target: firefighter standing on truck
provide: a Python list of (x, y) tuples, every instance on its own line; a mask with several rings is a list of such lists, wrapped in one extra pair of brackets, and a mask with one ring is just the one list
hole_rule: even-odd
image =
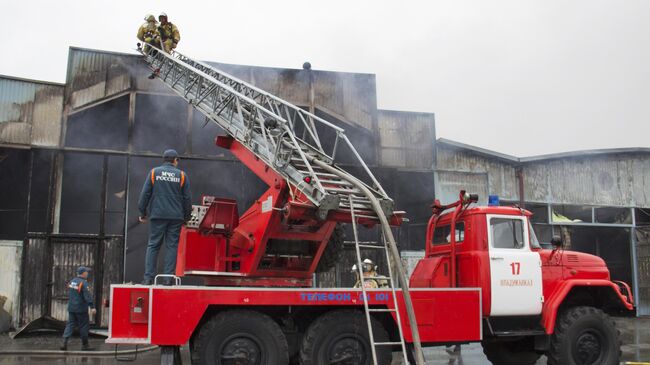
[(87, 351), (92, 350), (89, 346), (88, 340), (89, 330), (89, 308), (93, 315), (96, 313), (93, 300), (87, 280), (90, 269), (82, 266), (77, 269), (77, 276), (68, 283), (69, 295), (68, 307), (69, 317), (64, 331), (62, 344), (59, 350), (67, 351), (68, 340), (72, 335), (75, 327), (78, 328), (82, 342), (82, 350)]
[(180, 40), (180, 34), (178, 29), (175, 25), (168, 21), (167, 14), (163, 12), (159, 16), (160, 25), (158, 28), (162, 41), (165, 52), (169, 53), (176, 48)]
[[(149, 240), (147, 247), (143, 285), (152, 285), (156, 274), (156, 266), (159, 251), (164, 240), (165, 243), (164, 274), (171, 275), (175, 274), (178, 242), (182, 224), (190, 219), (192, 211), (190, 184), (188, 177), (183, 171), (177, 168), (179, 161), (178, 153), (171, 149), (164, 152), (163, 157), (164, 163), (160, 166), (153, 169), (148, 173), (138, 202), (139, 214), (139, 222), (145, 222), (148, 218), (150, 222)], [(164, 278), (163, 285), (171, 285), (171, 278)]]
[(150, 15), (145, 16), (145, 23), (142, 24), (138, 30), (137, 37), (139, 40), (145, 43), (144, 48), (145, 53), (148, 49), (147, 44), (153, 45), (156, 47), (160, 48), (160, 40), (158, 28), (158, 23), (153, 15), (149, 14)]

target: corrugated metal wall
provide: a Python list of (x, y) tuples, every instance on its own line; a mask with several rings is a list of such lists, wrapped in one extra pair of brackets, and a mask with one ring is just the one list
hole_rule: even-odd
[(470, 193), (479, 194), (479, 204), (485, 205), (487, 203), (489, 180), (487, 173), (472, 173), (464, 172), (442, 171), (437, 171), (435, 175), (436, 179), (435, 188), (436, 186), (436, 199), (439, 199), (442, 204), (447, 204), (458, 200), (460, 191), (465, 190)]
[[(72, 110), (131, 89), (131, 74), (135, 75), (139, 59), (137, 55), (131, 55), (107, 52), (101, 52), (76, 48), (70, 48), (68, 63), (68, 70), (66, 82), (66, 99)], [(144, 65), (140, 64), (140, 69), (145, 70)]]
[[(521, 163), (504, 161), (496, 157), (492, 158), (466, 150), (440, 144), (436, 148), (436, 170), (487, 174), (487, 187), (483, 190), (490, 194), (497, 194), (504, 200), (519, 200), (518, 191), (518, 182), (514, 172), (519, 165), (523, 170), (525, 200), (529, 202), (596, 205), (630, 207), (650, 207), (650, 160), (645, 155), (632, 153), (596, 156), (572, 157)], [(441, 189), (445, 188), (446, 181), (440, 179)], [(458, 183), (457, 179), (449, 184)]]
[(6, 298), (4, 306), (0, 305), (0, 333), (8, 329), (8, 326), (17, 327), (18, 323), (20, 303), (19, 297), (20, 279), (20, 267), (22, 256), (22, 241), (0, 241), (0, 295)]
[(567, 158), (563, 159), (524, 164), (524, 188), (527, 201), (533, 201), (566, 204), (578, 204), (635, 207), (650, 207), (650, 160), (640, 155), (628, 154), (615, 155)]
[(433, 113), (421, 113), (379, 110), (378, 119), (380, 154), (380, 163), (384, 166), (389, 166), (402, 168), (423, 169), (429, 170), (433, 168), (435, 132), (435, 122)]
[(636, 251), (637, 263), (637, 283), (638, 287), (637, 298), (637, 315), (650, 315), (650, 227), (637, 227), (635, 230)]
[(313, 78), (314, 100), (317, 108), (334, 117), (346, 122), (371, 130), (375, 129), (377, 115), (376, 84), (375, 74), (349, 73), (293, 69), (285, 69), (226, 64), (210, 62), (216, 67), (232, 75), (299, 106), (309, 106), (309, 85), (310, 71)]
[(64, 86), (56, 84), (37, 82), (6, 77), (0, 77), (0, 143), (23, 144), (30, 144), (42, 146), (57, 146), (60, 136)]
[[(24, 265), (22, 269), (23, 280), (21, 286), (21, 311), (20, 326), (46, 315), (64, 321), (68, 318), (67, 309), (68, 295), (67, 282), (76, 276), (76, 268), (83, 265), (92, 268), (89, 282), (95, 302), (98, 303), (98, 317), (100, 321), (99, 326), (108, 326), (108, 313), (104, 313), (100, 305), (102, 300), (109, 298), (109, 288), (111, 283), (122, 283), (123, 269), (123, 237), (114, 237), (100, 238), (95, 235), (54, 235), (52, 236), (33, 236), (26, 241)], [(101, 281), (101, 287), (96, 286)]]
[[(487, 199), (487, 194), (495, 194), (506, 200), (518, 200), (517, 180), (515, 174), (515, 166), (513, 165), (466, 151), (437, 144), (436, 151), (436, 170), (438, 170), (438, 178), (436, 182), (442, 195), (436, 195), (444, 205), (447, 198), (447, 193), (453, 193), (453, 201), (457, 200), (458, 192), (464, 183), (471, 184), (471, 188), (484, 193), (481, 199)], [(485, 174), (486, 177), (473, 176), (472, 174)], [(468, 185), (466, 191), (471, 191)], [(445, 172), (456, 172), (455, 174)], [(451, 179), (446, 182), (446, 178)], [(486, 185), (481, 187), (482, 183)]]

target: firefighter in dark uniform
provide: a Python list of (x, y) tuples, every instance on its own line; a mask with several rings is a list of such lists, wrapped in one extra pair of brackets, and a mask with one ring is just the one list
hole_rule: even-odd
[[(146, 254), (145, 271), (143, 285), (152, 285), (156, 274), (156, 266), (159, 251), (164, 240), (166, 249), (163, 273), (171, 275), (175, 273), (178, 242), (182, 224), (190, 219), (192, 211), (190, 184), (189, 179), (183, 171), (177, 168), (179, 161), (178, 153), (171, 149), (165, 151), (163, 155), (164, 163), (160, 166), (153, 169), (148, 173), (140, 196), (138, 205), (140, 214), (139, 219), (141, 223), (150, 220), (150, 228), (149, 239)], [(165, 278), (162, 284), (171, 285), (171, 278)]]
[(79, 329), (80, 336), (82, 341), (82, 350), (87, 351), (92, 350), (89, 346), (88, 340), (89, 328), (89, 308), (93, 315), (96, 313), (93, 300), (87, 280), (90, 269), (82, 266), (77, 269), (77, 277), (73, 278), (68, 284), (69, 294), (68, 308), (69, 316), (63, 335), (63, 342), (59, 350), (67, 351), (68, 340), (72, 335), (75, 327)]

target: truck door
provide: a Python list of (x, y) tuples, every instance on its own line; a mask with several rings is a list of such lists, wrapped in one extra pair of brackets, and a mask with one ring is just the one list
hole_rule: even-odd
[(543, 301), (541, 261), (539, 254), (530, 249), (526, 218), (522, 216), (487, 215), (491, 284), (491, 316), (526, 315), (536, 315), (541, 313)]

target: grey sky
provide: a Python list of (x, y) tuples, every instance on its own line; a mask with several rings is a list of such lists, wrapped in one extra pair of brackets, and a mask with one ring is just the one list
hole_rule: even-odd
[(166, 12), (181, 31), (180, 51), (195, 58), (229, 63), (296, 68), (308, 59), (315, 69), (375, 73), (377, 77), (379, 108), (435, 112), (438, 136), (519, 156), (523, 156), (583, 149), (650, 146), (650, 0), (521, 1), (454, 0), (442, 1), (222, 1), (20, 1), (0, 0), (0, 32), (3, 36), (0, 74), (60, 82), (65, 80), (68, 45), (133, 53), (136, 31), (146, 13)]

